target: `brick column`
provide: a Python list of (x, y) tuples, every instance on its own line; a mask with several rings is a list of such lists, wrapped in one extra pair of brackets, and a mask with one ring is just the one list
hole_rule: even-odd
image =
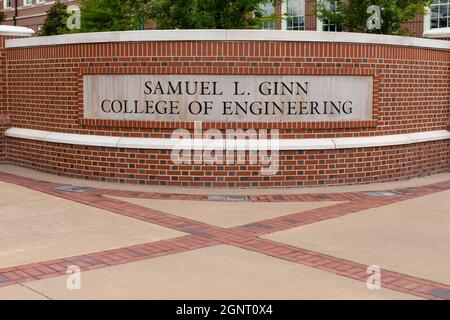
[[(314, 13), (314, 7), (316, 3), (316, 0), (305, 0), (305, 30), (310, 31), (316, 31), (317, 27), (317, 19)], [(283, 9), (281, 4), (278, 4), (275, 8), (275, 14), (280, 16), (287, 13), (285, 8)], [(281, 21), (277, 21), (275, 25), (275, 29), (280, 30), (282, 29), (282, 23)]]
[(317, 1), (315, 0), (306, 0), (305, 3), (305, 30), (310, 31), (316, 31), (317, 29), (317, 18), (315, 14), (314, 13), (314, 7)]
[(34, 31), (28, 28), (22, 27), (16, 27), (12, 26), (0, 25), (0, 163), (4, 163), (6, 160), (6, 140), (4, 134), (5, 130), (10, 127), (10, 122), (8, 112), (8, 100), (7, 96), (8, 92), (7, 75), (7, 52), (5, 46), (5, 41), (8, 39), (26, 37), (32, 36), (34, 33)]
[(5, 42), (6, 36), (0, 35), (0, 163), (3, 163), (5, 160), (5, 143), (4, 132), (7, 128), (9, 120), (8, 121), (7, 106), (7, 86), (6, 79), (7, 81), (6, 72), (6, 57)]

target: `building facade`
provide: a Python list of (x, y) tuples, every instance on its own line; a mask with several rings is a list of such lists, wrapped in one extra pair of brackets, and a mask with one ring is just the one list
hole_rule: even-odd
[[(264, 25), (264, 29), (270, 29), (304, 31), (313, 31), (336, 32), (342, 31), (341, 27), (337, 25), (331, 24), (325, 19), (317, 19), (314, 13), (314, 8), (318, 0), (284, 0), (282, 4), (274, 8), (266, 5), (265, 10), (267, 15), (275, 14), (287, 14), (288, 18), (278, 23), (272, 23)], [(412, 36), (420, 37), (439, 38), (448, 38), (450, 22), (450, 0), (434, 0), (426, 15), (417, 17), (404, 26), (410, 31)], [(325, 0), (331, 7), (336, 0)]]
[[(5, 21), (1, 24), (8, 25), (14, 25), (27, 27), (37, 31), (43, 24), (45, 20), (47, 12), (55, 2), (54, 0), (0, 0), (0, 5), (1, 9), (5, 14)], [(77, 1), (69, 0), (64, 0), (62, 1), (68, 5), (72, 5), (77, 3)]]
[[(337, 32), (341, 31), (341, 27), (329, 23), (326, 19), (321, 20), (316, 18), (314, 14), (314, 6), (318, 0), (284, 0), (282, 4), (274, 8), (266, 4), (265, 9), (267, 15), (275, 13), (279, 15), (286, 14), (290, 17), (280, 22), (265, 23), (263, 27), (266, 29), (270, 29), (298, 31), (324, 31)], [(1, 9), (6, 15), (6, 19), (2, 24), (22, 26), (31, 28), (37, 31), (44, 21), (48, 10), (54, 3), (54, 0), (0, 0)], [(424, 17), (420, 16), (407, 24), (408, 29), (412, 30), (412, 35), (419, 37), (447, 38), (449, 24), (450, 22), (450, 0), (434, 0), (428, 14)], [(77, 1), (71, 0), (62, 0), (69, 5), (77, 4)], [(326, 0), (333, 4), (335, 0)]]

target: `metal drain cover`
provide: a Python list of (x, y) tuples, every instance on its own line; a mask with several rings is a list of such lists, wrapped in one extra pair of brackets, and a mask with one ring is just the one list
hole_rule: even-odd
[(363, 192), (362, 194), (373, 197), (391, 197), (398, 196), (402, 195), (402, 194), (390, 191), (373, 191), (371, 192)]
[(437, 288), (430, 291), (429, 294), (439, 298), (441, 298), (446, 300), (450, 300), (450, 290), (443, 289), (439, 288)]
[(68, 185), (62, 185), (64, 186), (59, 186), (54, 188), (54, 190), (62, 192), (75, 193), (81, 193), (88, 192), (93, 189), (88, 187), (83, 187)]
[(209, 201), (228, 202), (243, 202), (248, 201), (248, 197), (246, 196), (228, 195), (208, 195), (207, 200)]

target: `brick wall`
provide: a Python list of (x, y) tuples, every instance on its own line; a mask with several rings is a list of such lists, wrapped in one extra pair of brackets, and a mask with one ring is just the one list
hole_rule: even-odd
[(149, 150), (121, 149), (101, 147), (86, 147), (53, 143), (46, 143), (16, 139), (9, 139), (9, 161), (14, 164), (53, 174), (91, 180), (136, 184), (171, 186), (214, 187), (288, 187), (346, 185), (398, 180), (445, 172), (450, 170), (450, 141), (444, 141), (415, 144), (406, 146), (363, 148), (340, 150), (306, 151), (281, 151), (280, 156), (280, 172), (275, 176), (262, 176), (260, 171), (262, 167), (258, 165), (172, 165), (170, 150)]
[[(8, 103), (12, 126), (33, 129), (70, 133), (140, 137), (169, 137), (174, 128), (192, 128), (194, 123), (85, 120), (82, 114), (82, 74), (248, 74), (275, 75), (279, 74), (302, 75), (372, 75), (374, 79), (374, 121), (359, 122), (319, 123), (213, 123), (203, 128), (279, 128), (282, 138), (292, 139), (372, 136), (446, 130), (449, 114), (449, 52), (441, 50), (391, 46), (387, 45), (260, 41), (226, 42), (155, 42), (61, 45), (57, 46), (8, 49)], [(241, 165), (189, 165), (175, 166), (170, 162), (170, 151), (103, 148), (30, 141), (8, 138), (8, 162), (52, 173), (88, 179), (159, 185), (242, 187), (263, 187), (348, 184), (395, 180), (448, 171), (450, 167), (449, 141), (432, 142), (400, 146), (338, 150), (281, 152), (280, 173), (275, 176), (261, 176), (259, 166)]]
[(260, 128), (264, 127), (279, 128), (283, 138), (318, 138), (385, 135), (441, 130), (446, 128), (449, 111), (449, 67), (448, 52), (439, 50), (377, 45), (301, 42), (269, 42), (257, 41), (235, 42), (161, 42), (90, 44), (8, 49), (7, 56), (9, 67), (8, 82), (9, 86), (8, 99), (11, 120), (16, 127), (71, 133), (109, 135), (128, 135), (138, 137), (167, 137), (173, 129), (182, 127), (191, 128), (194, 123), (172, 122), (147, 122), (123, 121), (119, 123), (108, 121), (83, 119), (83, 74), (200, 74), (321, 75), (368, 75), (374, 77), (374, 120), (332, 123), (306, 123), (302, 122), (282, 123), (213, 123), (214, 127), (223, 129), (233, 127)]
[(411, 21), (404, 24), (404, 28), (407, 30), (409, 35), (417, 37), (423, 37), (424, 29), (424, 17), (422, 16), (417, 16), (416, 18)]
[[(27, 27), (37, 31), (39, 26), (43, 25), (47, 15), (47, 12), (55, 2), (51, 1), (46, 1), (46, 3), (35, 4), (36, 1), (33, 1), (34, 4), (30, 6), (23, 6), (24, 0), (18, 0), (18, 11), (16, 19), (16, 26), (22, 26)], [(13, 20), (15, 13), (15, 0), (11, 0), (11, 8), (5, 11), (6, 15), (6, 20), (1, 24), (8, 25), (14, 25), (14, 20)], [(73, 5), (79, 4), (79, 1), (75, 0), (63, 0), (62, 2), (66, 3), (68, 6)], [(0, 10), (3, 10), (3, 1), (0, 1)]]
[(4, 162), (5, 158), (5, 144), (4, 131), (7, 125), (7, 114), (6, 105), (7, 107), (6, 100), (7, 87), (6, 80), (6, 51), (4, 50), (5, 38), (4, 36), (0, 36), (0, 163)]
[(309, 31), (316, 31), (317, 29), (317, 18), (315, 14), (314, 13), (314, 7), (316, 3), (316, 0), (306, 0), (305, 3), (305, 29)]

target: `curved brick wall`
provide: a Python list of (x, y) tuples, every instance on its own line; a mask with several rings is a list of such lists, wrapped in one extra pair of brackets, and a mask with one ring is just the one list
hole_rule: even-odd
[[(441, 47), (433, 48), (433, 39), (427, 47), (384, 44), (301, 41), (238, 41), (136, 41), (122, 42), (43, 45), (22, 47), (13, 45), (4, 50), (0, 49), (0, 69), (2, 53), (7, 58), (7, 102), (10, 127), (79, 134), (147, 138), (168, 138), (175, 127), (192, 129), (194, 123), (180, 122), (89, 120), (83, 119), (83, 74), (213, 74), (256, 75), (366, 75), (374, 77), (374, 119), (369, 121), (306, 123), (204, 123), (203, 128), (278, 128), (282, 139), (300, 139), (379, 136), (446, 130), (449, 121), (450, 93), (449, 50)], [(89, 179), (158, 185), (241, 187), (261, 187), (350, 184), (388, 181), (444, 172), (450, 169), (450, 139), (404, 145), (335, 150), (310, 150), (280, 151), (280, 173), (272, 177), (260, 176), (259, 166), (243, 165), (172, 165), (168, 150), (126, 149), (76, 145), (28, 140), (10, 137), (6, 140), (7, 150), (5, 161), (51, 173)]]

